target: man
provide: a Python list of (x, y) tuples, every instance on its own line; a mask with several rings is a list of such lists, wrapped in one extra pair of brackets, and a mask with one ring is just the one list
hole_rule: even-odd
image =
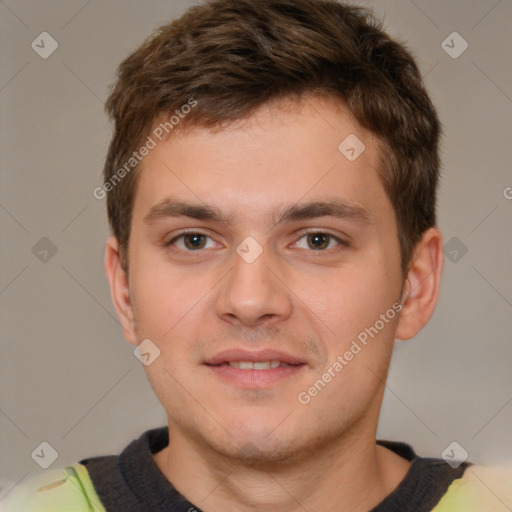
[(47, 473), (29, 487), (11, 494), (6, 510), (55, 511), (319, 511), (480, 511), (467, 463), (454, 469), (441, 460), (418, 458), (407, 444), (376, 442), (376, 429), (394, 340), (414, 337), (430, 319), (437, 301), (442, 265), (442, 235), (436, 227), (435, 208), (439, 166), (439, 123), (413, 60), (403, 47), (389, 38), (366, 11), (327, 0), (219, 0), (190, 9), (183, 17), (166, 26), (121, 64), (118, 77), (106, 106), (116, 125), (105, 167), (105, 184), (94, 193), (106, 195), (112, 234), (106, 249), (106, 273), (125, 338), (137, 348), (150, 382), (168, 417), (168, 428), (146, 432), (119, 456), (92, 458), (58, 472)]

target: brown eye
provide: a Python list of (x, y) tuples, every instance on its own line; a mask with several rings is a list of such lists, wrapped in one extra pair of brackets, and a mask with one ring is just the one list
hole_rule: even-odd
[(295, 248), (311, 251), (323, 252), (327, 252), (328, 250), (335, 249), (339, 246), (343, 245), (346, 246), (348, 245), (341, 239), (327, 232), (318, 231), (314, 232), (306, 233), (300, 237), (298, 241), (294, 245)]
[(187, 252), (198, 251), (204, 249), (214, 248), (216, 244), (212, 238), (204, 233), (196, 232), (186, 232), (177, 236), (164, 245), (171, 247), (171, 246), (179, 250)]
[(183, 236), (184, 244), (188, 249), (193, 250), (201, 249), (205, 247), (207, 238), (205, 235), (197, 233), (189, 234)]
[(307, 235), (307, 242), (310, 249), (317, 250), (321, 250), (327, 248), (329, 244), (331, 236), (325, 233), (312, 233)]

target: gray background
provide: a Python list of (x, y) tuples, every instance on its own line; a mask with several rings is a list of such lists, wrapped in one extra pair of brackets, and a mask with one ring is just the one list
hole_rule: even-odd
[[(4, 496), (16, 483), (41, 470), (30, 455), (43, 440), (51, 444), (60, 455), (52, 467), (59, 467), (83, 457), (117, 452), (144, 429), (164, 424), (166, 418), (147, 384), (142, 367), (123, 338), (111, 303), (103, 268), (104, 243), (108, 235), (104, 201), (95, 199), (91, 191), (102, 183), (100, 174), (111, 129), (102, 108), (118, 63), (157, 27), (183, 11), (192, 1), (84, 1), (39, 1), (7, 0), (0, 2), (2, 62), (0, 76), (2, 186), (0, 200), (2, 239), (0, 298), (2, 313), (2, 345), (0, 361), (0, 487)], [(361, 1), (374, 9), (392, 35), (406, 41), (417, 58), (444, 125), (444, 173), (439, 201), (439, 219), (452, 261), (446, 260), (440, 303), (431, 323), (416, 339), (396, 345), (378, 436), (410, 442), (420, 454), (438, 456), (455, 439), (475, 462), (491, 464), (511, 463), (512, 399), (512, 238), (509, 231), (512, 214), (512, 123), (511, 36), (512, 4), (511, 0), (398, 1)], [(42, 59), (30, 46), (43, 31), (50, 33), (60, 46), (48, 59)], [(462, 55), (453, 59), (441, 45), (454, 30), (470, 45)], [(447, 41), (452, 53), (461, 50), (461, 39)], [(58, 248), (53, 256), (47, 241), (38, 242), (45, 236)]]

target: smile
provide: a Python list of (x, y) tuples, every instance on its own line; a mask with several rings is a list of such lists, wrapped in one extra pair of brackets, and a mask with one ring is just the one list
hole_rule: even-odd
[(280, 367), (288, 367), (292, 365), (276, 360), (270, 361), (263, 361), (259, 362), (245, 361), (232, 361), (224, 363), (220, 366), (228, 365), (233, 368), (238, 368), (242, 370), (263, 370), (274, 369)]

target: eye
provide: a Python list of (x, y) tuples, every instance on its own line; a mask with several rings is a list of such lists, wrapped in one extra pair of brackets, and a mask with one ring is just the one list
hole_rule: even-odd
[(294, 245), (296, 247), (302, 249), (318, 251), (323, 251), (334, 247), (340, 244), (344, 244), (342, 240), (328, 233), (322, 232), (315, 232), (311, 233), (308, 233), (302, 236)]
[(170, 246), (173, 245), (179, 249), (186, 251), (196, 251), (201, 249), (205, 249), (215, 247), (215, 242), (208, 236), (202, 233), (196, 232), (191, 232), (187, 233), (184, 233), (174, 238), (166, 245)]

